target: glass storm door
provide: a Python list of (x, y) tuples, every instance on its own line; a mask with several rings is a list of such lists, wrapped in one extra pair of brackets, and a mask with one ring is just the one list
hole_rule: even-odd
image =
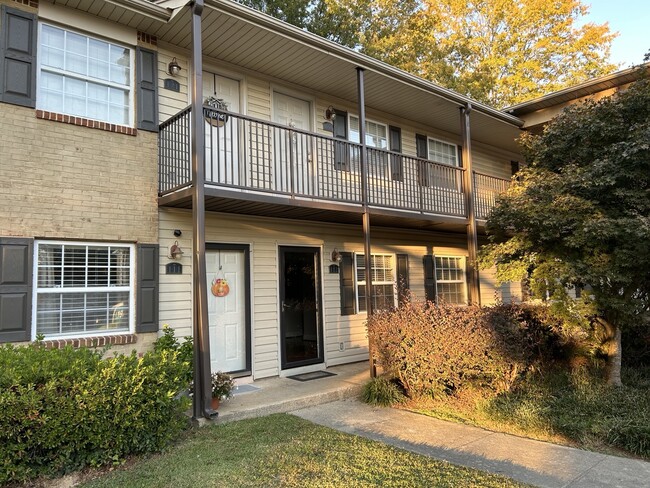
[(320, 285), (320, 250), (316, 248), (296, 247), (280, 247), (280, 320), (282, 369), (314, 364), (323, 362), (323, 342)]

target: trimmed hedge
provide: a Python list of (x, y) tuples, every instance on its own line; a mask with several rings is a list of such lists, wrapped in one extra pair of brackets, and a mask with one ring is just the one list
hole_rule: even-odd
[(471, 306), (463, 307), (446, 304), (435, 305), (411, 299), (398, 309), (375, 314), (368, 321), (368, 335), (376, 360), (388, 375), (399, 379), (409, 397), (448, 395), (469, 386), (487, 389), (497, 393), (509, 390), (523, 373), (563, 355), (557, 324), (538, 307), (514, 305), (501, 305), (483, 308)]
[(57, 475), (84, 467), (120, 463), (127, 455), (160, 450), (189, 423), (183, 414), (187, 401), (177, 393), (187, 386), (187, 365), (177, 360), (178, 352), (166, 350), (148, 353), (139, 358), (135, 353), (102, 359), (102, 354), (88, 349), (46, 349), (37, 342), (26, 347), (0, 346), (0, 470), (0, 483), (23, 481), (42, 475)]

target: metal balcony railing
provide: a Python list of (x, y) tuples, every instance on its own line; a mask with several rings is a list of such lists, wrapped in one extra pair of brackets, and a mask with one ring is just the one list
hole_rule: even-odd
[[(274, 195), (362, 205), (361, 188), (360, 153), (362, 148), (359, 144), (205, 106), (205, 171), (206, 185)], [(425, 160), (385, 150), (367, 147), (366, 151), (368, 172), (368, 205), (428, 214), (466, 216), (462, 183), (464, 169)], [(159, 191), (161, 195), (191, 185), (190, 130), (190, 107), (161, 124), (159, 132)], [(494, 201), (493, 190), (506, 180), (475, 174), (477, 184), (487, 184), (487, 188), (476, 193), (477, 216), (486, 213)]]

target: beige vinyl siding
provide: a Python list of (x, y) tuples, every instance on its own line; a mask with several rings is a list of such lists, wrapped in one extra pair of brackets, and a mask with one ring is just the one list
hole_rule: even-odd
[[(158, 82), (159, 104), (159, 119), (161, 123), (173, 116), (188, 106), (188, 83), (189, 65), (188, 61), (184, 56), (176, 54), (171, 51), (162, 48), (158, 48)], [(174, 56), (182, 69), (179, 74), (173, 77), (167, 72), (169, 64)], [(164, 81), (167, 77), (180, 83), (180, 91), (176, 92), (164, 88)]]
[(480, 283), (481, 301), (482, 305), (490, 305), (497, 302), (506, 303), (520, 303), (522, 300), (522, 288), (520, 282), (503, 283), (500, 287), (496, 285), (496, 270), (493, 268), (480, 271)]
[[(288, 245), (318, 247), (321, 251), (325, 363), (330, 366), (367, 359), (366, 314), (340, 316), (340, 287), (339, 274), (329, 274), (331, 250), (364, 253), (361, 226), (298, 221), (209, 213), (206, 216), (206, 242), (249, 244), (251, 249), (253, 350), (253, 370), (255, 379), (278, 375), (280, 366), (279, 347), (279, 303), (278, 246)], [(191, 277), (191, 212), (178, 210), (160, 209), (161, 258), (160, 267), (160, 321), (176, 329), (179, 335), (191, 335), (192, 282)], [(375, 228), (372, 232), (372, 253), (409, 254), (409, 279), (412, 292), (419, 297), (424, 297), (423, 255), (433, 253), (440, 255), (467, 256), (465, 235), (421, 232)], [(167, 257), (170, 246), (177, 240), (184, 252), (180, 261), (183, 265), (183, 275), (165, 275), (165, 265), (171, 260)], [(183, 235), (178, 238), (173, 236), (174, 229), (180, 229)], [(485, 295), (491, 293), (485, 288)]]
[(252, 117), (267, 120), (271, 120), (271, 90), (269, 82), (253, 78), (248, 77), (246, 85), (247, 87), (247, 114)]

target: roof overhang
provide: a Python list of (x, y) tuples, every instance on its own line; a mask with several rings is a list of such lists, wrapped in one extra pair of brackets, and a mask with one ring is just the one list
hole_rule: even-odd
[[(520, 151), (516, 139), (524, 122), (517, 117), (490, 107), (365, 55), (325, 39), (230, 0), (206, 0), (202, 20), (204, 57), (210, 64), (239, 69), (283, 82), (304, 92), (331, 96), (332, 104), (348, 102), (356, 103), (357, 97), (356, 67), (365, 69), (365, 98), (368, 109), (393, 120), (397, 117), (423, 127), (434, 127), (453, 135), (460, 135), (460, 108), (472, 105), (471, 128), (473, 140), (514, 152)], [(57, 4), (68, 5), (157, 36), (160, 42), (189, 51), (191, 47), (190, 9), (180, 0), (164, 0), (153, 3), (143, 0), (56, 0)]]

